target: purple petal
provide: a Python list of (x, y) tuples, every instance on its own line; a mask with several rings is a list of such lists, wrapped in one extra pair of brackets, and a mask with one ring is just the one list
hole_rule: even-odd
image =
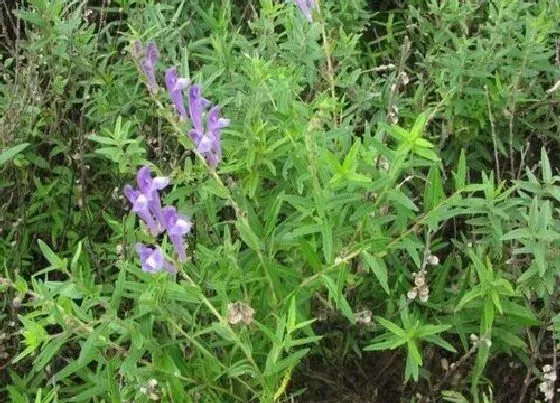
[(202, 138), (203, 134), (202, 132), (199, 132), (193, 129), (193, 130), (190, 131), (189, 134), (192, 140), (196, 147), (198, 145)]
[(190, 232), (192, 228), (192, 222), (187, 218), (181, 215), (178, 215), (176, 220), (174, 224), (169, 230), (170, 235), (175, 235), (182, 236), (186, 234), (191, 233)]
[(194, 131), (201, 135), (204, 131), (203, 122), (203, 115), (204, 109), (208, 107), (210, 103), (205, 99), (201, 97), (202, 91), (200, 86), (195, 84), (190, 87), (189, 92), (189, 112), (191, 119)]
[(134, 204), (138, 197), (139, 192), (133, 189), (131, 185), (127, 184), (124, 188), (124, 193), (130, 203)]
[(136, 244), (136, 250), (138, 254), (143, 270), (148, 273), (154, 273), (164, 269), (172, 273), (176, 272), (176, 268), (173, 267), (170, 262), (166, 260), (162, 250), (158, 247), (153, 248), (147, 247), (140, 243)]
[(212, 148), (213, 141), (209, 137), (208, 135), (203, 135), (199, 142), (197, 146), (197, 151), (202, 154), (205, 154), (209, 152)]
[(165, 177), (160, 176), (153, 178), (151, 189), (153, 191), (157, 191), (162, 190), (168, 185), (170, 181), (168, 177)]
[(315, 8), (316, 6), (315, 0), (294, 0), (295, 3), (300, 9), (309, 22), (312, 22), (313, 19), (311, 10)]
[(159, 53), (156, 46), (155, 42), (150, 42), (146, 47), (145, 51), (145, 55), (141, 62), (141, 66), (143, 71), (146, 76), (147, 80), (147, 84), (148, 90), (152, 93), (156, 93), (158, 88), (155, 76), (155, 65), (159, 57)]
[(138, 187), (141, 193), (145, 194), (148, 198), (151, 191), (152, 180), (151, 171), (148, 166), (143, 166), (138, 170), (136, 178)]
[(138, 193), (138, 197), (136, 199), (133, 204), (133, 211), (137, 212), (141, 212), (149, 210), (148, 209), (148, 205), (149, 201), (147, 197), (142, 193)]
[(156, 221), (154, 222), (156, 234), (158, 234), (162, 232), (165, 226), (164, 227), (161, 205), (161, 201), (158, 193), (153, 191), (152, 197), (148, 204), (148, 208), (150, 212), (155, 217)]
[(174, 224), (177, 218), (177, 215), (176, 208), (172, 206), (166, 206), (162, 211), (163, 222), (164, 224), (166, 229), (167, 229), (171, 228)]
[(219, 134), (219, 130), (226, 127), (230, 125), (230, 119), (220, 118), (221, 111), (219, 106), (215, 106), (208, 112), (208, 128), (214, 135)]
[(183, 95), (182, 91), (188, 86), (189, 82), (188, 80), (182, 78), (178, 78), (176, 68), (172, 67), (166, 70), (165, 77), (165, 83), (175, 109), (183, 122), (187, 116), (183, 100)]
[(221, 153), (209, 153), (207, 156), (207, 160), (209, 165), (215, 168), (217, 167), (221, 160)]
[(177, 254), (180, 261), (185, 261), (186, 259), (186, 249), (184, 243), (183, 237), (180, 235), (171, 235), (170, 238), (172, 244)]

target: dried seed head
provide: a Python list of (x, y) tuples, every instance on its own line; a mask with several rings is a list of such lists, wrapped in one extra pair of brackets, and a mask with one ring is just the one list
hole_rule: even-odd
[(233, 325), (236, 325), (240, 323), (248, 324), (252, 323), (255, 312), (249, 305), (242, 302), (237, 302), (228, 304), (228, 322)]
[(418, 292), (419, 298), (421, 302), (427, 302), (429, 295), (429, 289), (427, 286), (423, 286), (418, 288)]
[(363, 324), (366, 325), (370, 324), (372, 321), (372, 312), (368, 310), (364, 310), (364, 311), (359, 312), (355, 315), (357, 323)]
[(406, 86), (409, 82), (410, 81), (408, 75), (405, 71), (401, 71), (398, 76), (398, 77), (400, 81), (403, 85), (404, 86)]
[(417, 287), (423, 287), (425, 284), (425, 278), (423, 274), (418, 273), (414, 275), (414, 282)]
[[(388, 111), (387, 116), (387, 120), (388, 120), (390, 124), (397, 124), (399, 119), (399, 110), (397, 106), (392, 104)], [(394, 83), (393, 86), (396, 86)]]
[(14, 309), (19, 309), (21, 307), (22, 303), (22, 298), (19, 296), (15, 296), (12, 301), (12, 305)]
[(437, 266), (439, 263), (439, 259), (438, 257), (433, 255), (429, 255), (426, 260), (429, 265), (432, 266)]
[(408, 299), (412, 300), (416, 298), (418, 294), (417, 288), (415, 286), (408, 291), (407, 296)]
[(387, 64), (383, 64), (374, 69), (377, 72), (382, 72), (388, 70), (392, 70), (396, 69), (396, 65), (391, 63)]
[(549, 380), (547, 381), (555, 382), (557, 380), (557, 376), (556, 373), (552, 371), (553, 372), (548, 372), (544, 374), (544, 379)]

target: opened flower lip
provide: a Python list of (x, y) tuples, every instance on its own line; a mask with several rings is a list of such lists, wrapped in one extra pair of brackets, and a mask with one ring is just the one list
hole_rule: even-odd
[(133, 210), (146, 224), (153, 236), (157, 235), (159, 231), (159, 226), (149, 209), (149, 201), (147, 197), (143, 193), (133, 189), (131, 185), (126, 185), (124, 189), (125, 195), (130, 202), (133, 206)]
[(210, 166), (216, 167), (221, 160), (222, 156), (221, 141), (221, 129), (227, 127), (230, 123), (229, 119), (221, 118), (221, 109), (217, 105), (211, 108), (207, 115), (207, 125), (205, 129), (204, 124), (204, 110), (210, 106), (210, 102), (202, 97), (202, 88), (196, 84), (191, 86), (189, 93), (189, 111), (193, 127), (190, 133), (191, 138), (198, 152), (205, 156)]
[(181, 120), (185, 121), (187, 117), (187, 113), (184, 105), (183, 96), (183, 90), (189, 86), (190, 82), (188, 79), (178, 77), (176, 67), (171, 67), (166, 70), (165, 77), (165, 83), (175, 109), (179, 115)]
[(139, 190), (143, 193), (150, 199), (156, 195), (158, 191), (163, 190), (169, 183), (169, 177), (157, 176), (152, 179), (152, 172), (150, 168), (145, 165), (140, 168), (137, 173), (136, 177)]
[(169, 178), (161, 176), (152, 177), (152, 172), (148, 166), (143, 166), (138, 171), (136, 177), (138, 190), (133, 189), (130, 185), (125, 185), (124, 192), (127, 198), (133, 205), (133, 209), (146, 223), (150, 231), (154, 236), (163, 231), (163, 220), (161, 202), (160, 197), (158, 192), (166, 187), (169, 183)]
[(137, 243), (136, 248), (142, 267), (143, 271), (150, 273), (156, 273), (162, 270), (164, 270), (171, 274), (176, 274), (177, 270), (175, 266), (168, 261), (165, 257), (163, 251), (157, 246), (153, 248), (148, 247), (141, 243)]
[(163, 220), (161, 202), (158, 192), (166, 187), (169, 183), (169, 177), (157, 176), (152, 179), (152, 173), (149, 167), (144, 166), (137, 172), (137, 182), (139, 190), (148, 198), (148, 207), (150, 211), (155, 217), (158, 227), (157, 234), (163, 230)]
[(163, 217), (165, 229), (174, 248), (181, 262), (186, 260), (186, 248), (184, 236), (190, 232), (192, 228), (192, 223), (190, 219), (178, 213), (175, 207), (171, 206), (168, 206), (163, 209)]

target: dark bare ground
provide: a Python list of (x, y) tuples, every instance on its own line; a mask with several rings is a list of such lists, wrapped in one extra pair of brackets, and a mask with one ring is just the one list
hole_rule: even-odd
[[(343, 359), (335, 359), (329, 362), (318, 354), (309, 356), (294, 376), (290, 389), (291, 393), (302, 392), (293, 401), (304, 403), (369, 402), (373, 403), (400, 402), (420, 401), (425, 402), (442, 402), (441, 390), (451, 390), (462, 393), (469, 400), (469, 381), (474, 359), (469, 360), (451, 376), (439, 392), (434, 390), (434, 384), (444, 378), (446, 373), (441, 364), (444, 358), (452, 362), (449, 358), (441, 357), (436, 350), (430, 359), (426, 359), (424, 367), (428, 372), (431, 383), (422, 378), (416, 383), (403, 384), (403, 379), (406, 356), (401, 352), (378, 352), (364, 353), (361, 358), (354, 354), (349, 354)], [(527, 369), (515, 358), (502, 353), (489, 362), (486, 372), (490, 378), (485, 380), (481, 390), (492, 388), (494, 403), (517, 403)], [(523, 402), (534, 402), (539, 396), (537, 389), (538, 382), (533, 379)]]

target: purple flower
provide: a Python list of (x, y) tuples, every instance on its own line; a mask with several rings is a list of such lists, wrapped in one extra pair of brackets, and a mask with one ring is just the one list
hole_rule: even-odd
[(133, 204), (133, 209), (146, 223), (151, 232), (154, 236), (160, 233), (163, 229), (163, 219), (160, 196), (158, 192), (167, 186), (169, 182), (169, 178), (165, 177), (158, 177), (152, 178), (150, 167), (144, 166), (137, 173), (137, 178), (138, 191), (133, 189), (130, 185), (125, 185), (124, 192), (129, 201)]
[(148, 199), (145, 195), (140, 192), (133, 189), (131, 185), (126, 185), (124, 189), (124, 193), (127, 198), (133, 205), (133, 210), (147, 225), (151, 233), (155, 236), (158, 232), (158, 225), (149, 209), (148, 204), (149, 204)]
[(141, 243), (137, 243), (136, 246), (136, 250), (139, 256), (143, 270), (148, 273), (155, 273), (164, 270), (171, 274), (176, 274), (177, 270), (165, 257), (161, 248), (157, 247), (153, 248), (147, 247)]
[(221, 118), (220, 110), (220, 106), (215, 106), (209, 111), (208, 118), (208, 128), (207, 133), (211, 141), (210, 149), (207, 155), (208, 161), (211, 166), (216, 167), (221, 160), (222, 156), (221, 141), (221, 129), (228, 127), (230, 123), (230, 119)]
[(176, 110), (182, 121), (186, 120), (187, 116), (183, 100), (183, 90), (189, 86), (190, 80), (183, 78), (179, 78), (175, 67), (172, 67), (166, 70), (165, 76), (165, 80), (166, 86)]
[(173, 246), (178, 255), (180, 261), (186, 261), (186, 254), (185, 250), (186, 248), (183, 236), (191, 232), (192, 222), (186, 217), (177, 213), (176, 208), (172, 206), (168, 206), (163, 209), (164, 225)]
[(294, 0), (295, 3), (300, 9), (309, 22), (312, 22), (313, 18), (312, 17), (312, 10), (316, 8), (316, 1), (314, 0)]
[(230, 121), (220, 117), (220, 107), (216, 106), (210, 109), (207, 117), (208, 121), (206, 131), (203, 124), (204, 110), (210, 106), (210, 102), (201, 96), (202, 91), (200, 86), (194, 84), (189, 91), (189, 111), (193, 127), (190, 134), (197, 151), (205, 156), (211, 166), (216, 167), (221, 160), (222, 155), (221, 144), (221, 129), (225, 127), (229, 126)]
[(158, 177), (152, 178), (150, 167), (144, 166), (137, 172), (137, 182), (140, 192), (145, 195), (148, 200), (148, 207), (150, 211), (156, 218), (158, 225), (158, 229), (157, 233), (161, 232), (163, 224), (163, 220), (161, 202), (158, 191), (164, 189), (169, 183), (169, 177)]
[[(147, 87), (149, 92), (153, 94), (157, 92), (158, 87), (155, 76), (155, 65), (159, 57), (159, 53), (155, 43), (153, 42), (149, 42), (146, 47), (144, 51), (144, 56), (140, 62), (141, 67), (146, 77), (147, 81)], [(136, 44), (136, 51), (138, 51), (138, 47)]]
[(203, 119), (204, 111), (210, 106), (210, 102), (206, 99), (202, 97), (202, 88), (198, 85), (195, 84), (190, 87), (189, 92), (189, 112), (193, 127), (190, 134), (192, 138), (196, 145), (202, 137), (204, 132)]

